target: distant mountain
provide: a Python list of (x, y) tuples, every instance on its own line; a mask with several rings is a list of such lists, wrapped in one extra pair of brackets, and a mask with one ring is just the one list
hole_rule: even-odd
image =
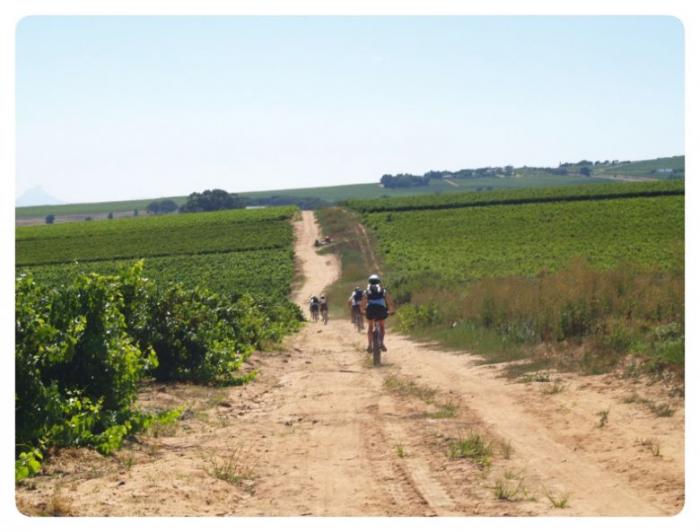
[(48, 194), (39, 186), (35, 186), (26, 191), (15, 200), (16, 207), (36, 206), (43, 205), (56, 205), (63, 204), (64, 202)]

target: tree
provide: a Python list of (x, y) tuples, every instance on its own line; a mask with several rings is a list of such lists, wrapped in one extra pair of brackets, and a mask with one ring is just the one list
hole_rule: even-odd
[(113, 212), (110, 211), (107, 216), (108, 219), (112, 220), (114, 217)]
[(580, 168), (580, 174), (585, 176), (590, 177), (592, 173), (592, 170), (590, 166), (584, 166)]
[(178, 207), (176, 203), (172, 200), (155, 200), (147, 205), (147, 212), (155, 214), (162, 214), (176, 211)]
[(424, 176), (418, 176), (410, 174), (398, 174), (394, 176), (385, 173), (380, 180), (380, 183), (386, 188), (403, 188), (425, 186), (429, 184), (431, 178)]
[(423, 175), (424, 178), (431, 179), (443, 179), (444, 175), (448, 173), (449, 172), (443, 171), (438, 171), (430, 170)]
[(180, 212), (199, 212), (214, 211), (226, 209), (231, 209), (242, 208), (246, 206), (246, 201), (236, 194), (229, 193), (221, 189), (214, 189), (210, 190), (206, 190), (201, 193), (195, 192), (189, 195), (185, 204), (180, 207)]
[(50, 214), (46, 216), (45, 220), (46, 224), (53, 224), (55, 219), (55, 215), (54, 214)]

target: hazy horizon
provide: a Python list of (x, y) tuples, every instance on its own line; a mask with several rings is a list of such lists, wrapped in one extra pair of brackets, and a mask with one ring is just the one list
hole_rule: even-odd
[[(136, 201), (172, 197), (185, 197), (189, 194), (169, 194), (158, 196), (124, 198), (116, 200), (103, 200), (95, 202), (67, 202), (60, 199), (62, 198), (54, 198), (55, 201), (47, 203), (37, 203), (25, 204), (19, 205), (16, 201), (16, 207), (36, 207), (54, 205), (65, 205), (83, 203), (109, 203), (132, 200)], [(289, 187), (285, 189), (257, 189), (245, 191), (236, 191), (230, 190), (227, 192), (244, 194), (249, 193), (253, 193), (282, 190), (303, 190), (311, 188), (328, 188), (340, 186), (349, 186), (359, 184), (369, 184), (374, 183), (379, 184), (378, 180), (361, 183), (338, 183), (331, 185), (325, 185), (301, 187)], [(675, 154), (664, 156), (653, 157), (643, 160), (651, 160), (664, 158), (685, 156), (685, 154)], [(24, 194), (40, 188), (41, 193), (47, 193), (39, 186), (34, 186), (26, 190)], [(575, 161), (560, 161), (563, 162), (577, 162), (581, 160), (592, 160), (589, 158), (582, 158)], [(494, 164), (486, 166), (498, 167), (502, 167), (506, 164)], [(462, 170), (445, 168), (439, 170), (454, 171)], [(201, 192), (206, 189), (198, 189), (190, 192)], [(16, 196), (17, 200), (21, 195)], [(531, 165), (534, 167), (539, 165)]]
[(631, 16), (423, 17), (27, 17), (17, 28), (17, 161), (16, 196), (36, 186), (66, 203), (85, 203), (185, 195), (213, 187), (239, 192), (345, 185), (378, 181), (381, 175), (504, 165), (555, 166), (560, 161), (649, 159), (684, 154), (683, 27), (676, 18)]

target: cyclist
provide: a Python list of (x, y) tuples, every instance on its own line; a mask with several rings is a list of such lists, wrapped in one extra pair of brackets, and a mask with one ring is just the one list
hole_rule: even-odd
[(323, 318), (324, 324), (326, 324), (328, 320), (328, 303), (327, 298), (325, 294), (321, 294), (320, 299), (319, 297), (320, 311)]
[(363, 298), (364, 292), (359, 286), (356, 286), (354, 290), (352, 291), (348, 300), (348, 305), (351, 310), (351, 320), (353, 324), (358, 324), (358, 329), (362, 329), (361, 322), (362, 317), (361, 312), (361, 303)]
[(318, 315), (320, 303), (319, 299), (317, 296), (313, 295), (310, 299), (309, 304), (309, 308), (311, 316), (314, 321), (318, 321)]
[(372, 353), (372, 339), (374, 331), (375, 321), (380, 328), (382, 343), (380, 347), (381, 351), (388, 351), (384, 344), (385, 327), (384, 322), (393, 306), (393, 302), (390, 297), (387, 290), (381, 284), (381, 280), (378, 275), (372, 274), (368, 280), (368, 286), (363, 295), (362, 303), (364, 312), (368, 320), (368, 344), (367, 351)]

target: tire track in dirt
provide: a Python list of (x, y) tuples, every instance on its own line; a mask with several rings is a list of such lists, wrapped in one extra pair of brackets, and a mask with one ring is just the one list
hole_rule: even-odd
[(372, 246), (371, 245), (366, 229), (362, 224), (356, 224), (355, 230), (358, 235), (358, 241), (361, 247), (362, 252), (364, 256), (368, 261), (370, 268), (373, 272), (381, 273), (381, 270)]

